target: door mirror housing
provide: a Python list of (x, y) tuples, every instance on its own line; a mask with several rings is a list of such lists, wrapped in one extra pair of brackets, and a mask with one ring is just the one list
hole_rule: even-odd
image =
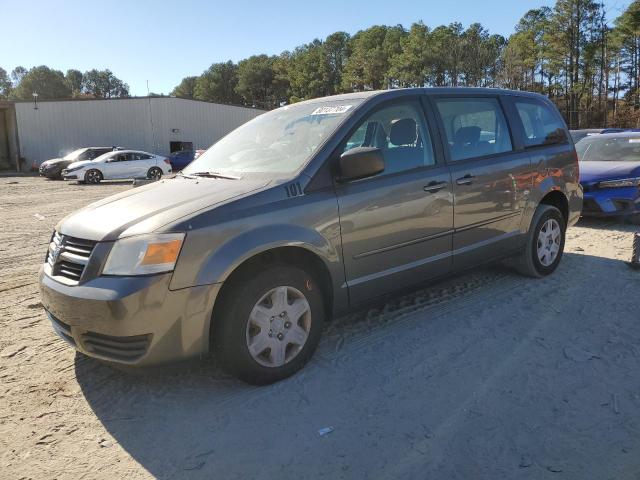
[(358, 147), (346, 151), (339, 157), (339, 176), (338, 180), (342, 182), (370, 177), (378, 174), (384, 171), (385, 167), (383, 154), (380, 148), (372, 147)]

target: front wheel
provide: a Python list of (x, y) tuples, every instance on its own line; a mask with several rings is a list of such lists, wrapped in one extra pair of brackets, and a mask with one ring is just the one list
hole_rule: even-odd
[(157, 167), (153, 167), (151, 168), (150, 168), (147, 174), (147, 178), (153, 180), (158, 180), (162, 177), (162, 173), (163, 173), (161, 169)]
[(216, 310), (216, 315), (220, 315), (212, 330), (213, 350), (224, 368), (247, 383), (259, 385), (269, 384), (292, 375), (306, 364), (315, 350), (321, 334), (324, 318), (324, 311), (321, 291), (314, 278), (302, 269), (292, 266), (273, 266), (255, 275), (244, 275), (231, 281), (221, 300), (221, 308)]
[(528, 235), (525, 249), (517, 260), (516, 265), (518, 271), (524, 275), (537, 278), (543, 277), (553, 273), (560, 263), (563, 253), (565, 241), (566, 227), (565, 220), (561, 213), (556, 207), (549, 205), (539, 205), (534, 215)]
[(101, 183), (99, 182), (103, 180), (103, 176), (102, 174), (99, 170), (94, 169), (87, 171), (85, 175), (85, 183), (92, 184), (96, 184)]

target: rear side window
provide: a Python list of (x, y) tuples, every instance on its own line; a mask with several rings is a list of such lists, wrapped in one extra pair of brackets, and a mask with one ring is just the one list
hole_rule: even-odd
[(435, 100), (436, 106), (444, 127), (451, 161), (459, 161), (472, 158), (512, 151), (512, 145), (508, 127), (503, 111), (497, 99), (493, 98), (453, 98)]
[(516, 100), (515, 105), (523, 126), (525, 147), (530, 147), (563, 143), (567, 140), (566, 132), (563, 124), (552, 108), (537, 101), (523, 100)]

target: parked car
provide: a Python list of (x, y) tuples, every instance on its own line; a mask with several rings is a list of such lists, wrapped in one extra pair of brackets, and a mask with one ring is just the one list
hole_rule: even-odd
[(600, 217), (621, 216), (633, 217), (640, 213), (640, 133), (632, 132), (606, 134), (585, 138), (576, 144), (576, 148), (580, 162), (580, 180), (584, 190), (584, 198), (583, 215)]
[(76, 162), (71, 164), (61, 172), (64, 180), (78, 180), (79, 182), (95, 184), (105, 179), (107, 180), (137, 178), (146, 178), (157, 180), (167, 174), (173, 172), (168, 158), (143, 151), (129, 150), (123, 150), (108, 153), (94, 159)]
[(177, 172), (181, 170), (194, 160), (195, 155), (193, 151), (189, 150), (180, 150), (170, 154), (169, 159), (173, 171)]
[(445, 89), (437, 88), (355, 93), (306, 101), (264, 113), (227, 135), (174, 177), (99, 201), (65, 218), (55, 228), (39, 278), (42, 303), (57, 333), (81, 352), (112, 363), (148, 366), (213, 352), (224, 367), (249, 383), (268, 384), (293, 374), (309, 360), (319, 340), (326, 319), (381, 296), (490, 261), (511, 258), (521, 273), (538, 278), (554, 273), (562, 257), (566, 228), (578, 220), (582, 205), (576, 153), (564, 121), (552, 103), (541, 95), (492, 89)]
[(62, 179), (62, 171), (72, 163), (82, 161), (87, 161), (92, 160), (106, 153), (119, 149), (119, 147), (88, 147), (76, 150), (61, 158), (50, 159), (41, 163), (39, 169), (39, 175), (52, 179)]

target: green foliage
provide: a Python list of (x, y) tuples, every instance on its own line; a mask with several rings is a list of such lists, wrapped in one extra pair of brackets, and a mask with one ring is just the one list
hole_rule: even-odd
[(351, 54), (344, 67), (342, 86), (345, 91), (352, 91), (375, 90), (390, 86), (389, 70), (391, 57), (401, 52), (401, 39), (407, 34), (402, 27), (373, 26), (368, 29), (357, 32), (351, 40)]
[[(236, 63), (231, 61), (215, 63), (200, 75), (184, 78), (171, 94), (178, 97), (259, 107), (268, 109), (307, 99), (339, 93), (401, 87), (448, 86), (504, 87), (539, 92), (547, 95), (559, 105), (571, 127), (606, 125), (609, 121), (640, 127), (640, 0), (634, 0), (610, 27), (602, 4), (597, 0), (556, 0), (553, 8), (545, 6), (527, 11), (515, 26), (514, 32), (508, 39), (490, 33), (478, 22), (465, 28), (459, 22), (430, 28), (422, 22), (413, 23), (410, 27), (377, 25), (359, 31), (353, 36), (339, 31), (275, 56), (255, 55)], [(36, 90), (42, 99), (85, 95), (106, 98), (128, 95), (128, 86), (108, 71), (92, 70), (84, 73), (71, 69), (65, 74), (42, 66), (27, 70), (17, 66), (9, 75), (0, 68), (0, 98), (30, 98)]]
[(193, 99), (222, 103), (241, 103), (242, 99), (236, 92), (236, 88), (238, 83), (238, 66), (230, 61), (212, 64), (197, 80), (193, 89)]
[(83, 92), (96, 98), (112, 98), (125, 97), (129, 96), (129, 86), (119, 79), (108, 69), (102, 71), (94, 69), (84, 73), (82, 81), (82, 88)]
[(57, 70), (53, 70), (45, 66), (32, 67), (20, 80), (18, 85), (13, 89), (11, 94), (12, 98), (27, 100), (32, 99), (34, 93), (38, 93), (38, 99), (52, 99), (70, 97), (71, 91), (65, 82), (65, 78), (62, 72)]
[(12, 88), (12, 84), (7, 73), (4, 69), (0, 67), (0, 99), (6, 99), (8, 98)]
[(72, 95), (75, 97), (79, 96), (82, 92), (82, 88), (83, 74), (79, 70), (73, 69), (68, 69), (65, 75), (65, 82), (67, 86), (71, 91)]
[(277, 84), (276, 72), (274, 70), (274, 63), (278, 57), (270, 57), (266, 55), (255, 55), (239, 62), (238, 67), (238, 83), (235, 90), (243, 99), (245, 104), (251, 106), (270, 109), (279, 106), (281, 102), (286, 101), (286, 97), (282, 97), (282, 93), (273, 87)]
[(179, 85), (175, 87), (171, 94), (173, 96), (180, 98), (190, 99), (194, 99), (195, 95), (195, 90), (199, 77), (194, 76), (190, 76), (184, 78)]

